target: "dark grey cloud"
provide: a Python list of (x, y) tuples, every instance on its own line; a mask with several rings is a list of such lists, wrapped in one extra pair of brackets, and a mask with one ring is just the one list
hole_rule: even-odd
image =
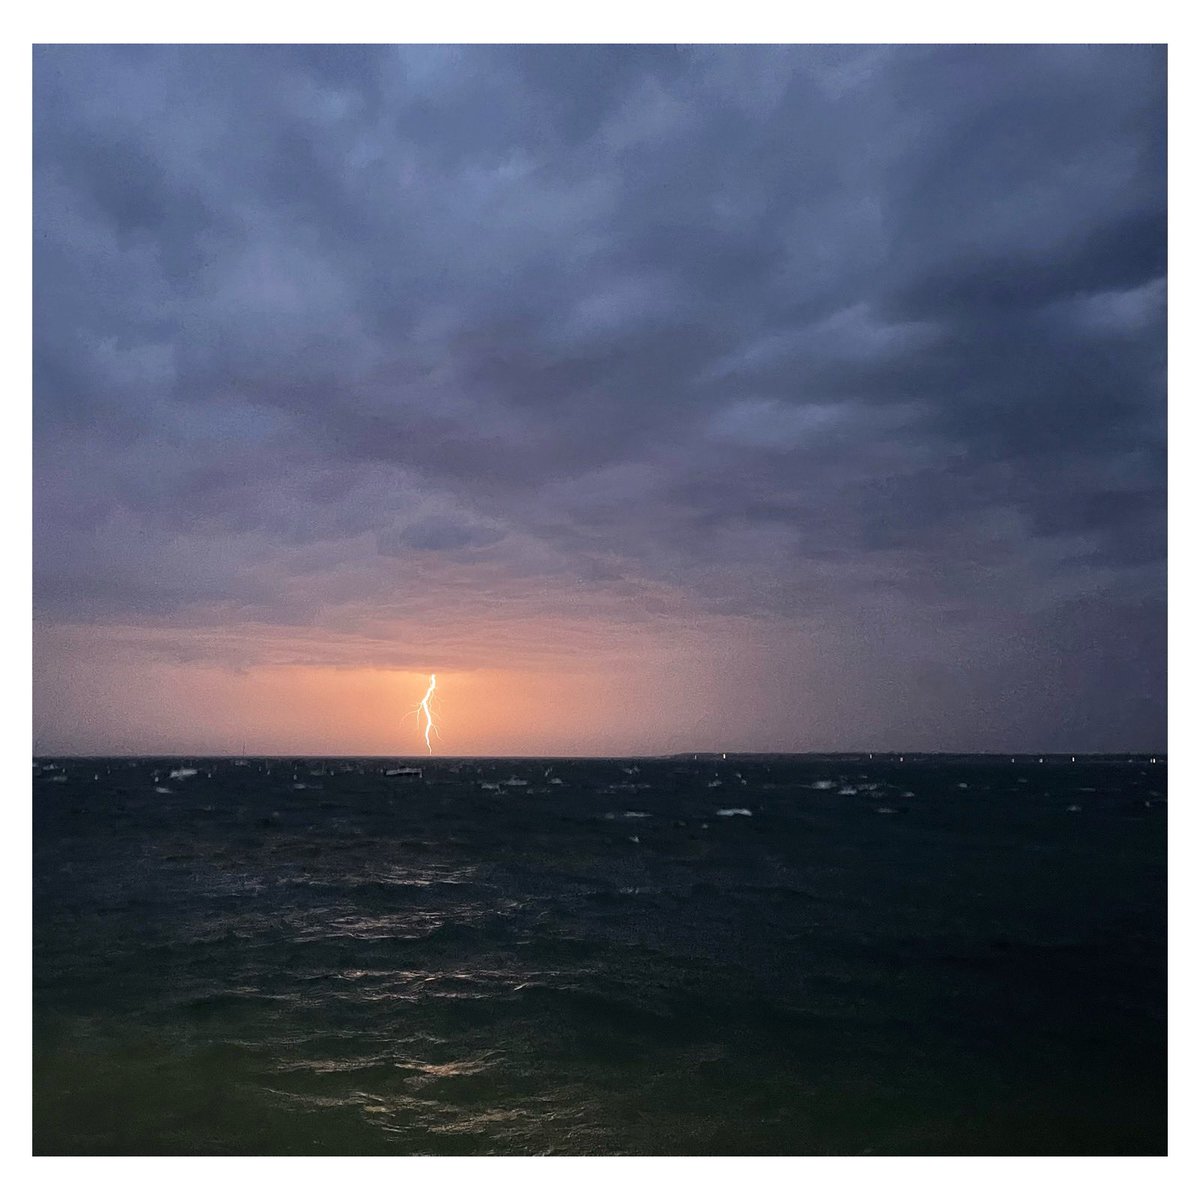
[(837, 712), (880, 730), (870, 680), (905, 668), (956, 700), (894, 731), (929, 746), (973, 737), (961, 710), (1011, 686), (1021, 711), (993, 710), (992, 736), (1160, 744), (1164, 736), (1165, 402), (1165, 50), (1141, 47), (62, 47), (35, 52), (35, 606), (42, 621), (187, 630), (199, 623), (303, 626), (337, 636), (426, 613), (499, 611), (626, 624), (749, 620), (785, 675), (792, 648), (819, 640), (846, 665)]

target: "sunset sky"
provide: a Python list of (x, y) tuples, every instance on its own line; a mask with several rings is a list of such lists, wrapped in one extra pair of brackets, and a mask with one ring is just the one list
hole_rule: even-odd
[(442, 754), (630, 754), (704, 750), (1162, 751), (1166, 740), (1166, 51), (1148, 47), (60, 47), (34, 53), (34, 737), (42, 753), (423, 753), (414, 707), (437, 672)]

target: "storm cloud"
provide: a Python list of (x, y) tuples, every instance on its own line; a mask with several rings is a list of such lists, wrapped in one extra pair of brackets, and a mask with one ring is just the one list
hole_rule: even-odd
[(617, 722), (610, 749), (688, 749), (699, 735), (744, 748), (1162, 749), (1165, 742), (1166, 51), (1152, 47), (58, 47), (34, 52), (35, 686), (45, 710), (89, 687), (80, 647), (110, 646), (114, 657), (252, 671), (259, 665), (538, 671), (579, 658), (621, 669), (679, 654), (716, 681), (710, 694), (667, 698), (635, 746)]

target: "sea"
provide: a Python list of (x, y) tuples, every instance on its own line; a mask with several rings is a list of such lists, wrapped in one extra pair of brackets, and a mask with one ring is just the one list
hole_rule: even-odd
[(1166, 1153), (1166, 763), (1164, 758), (719, 755), (626, 759), (36, 759), (33, 768), (33, 1151), (40, 1155), (1160, 1155)]

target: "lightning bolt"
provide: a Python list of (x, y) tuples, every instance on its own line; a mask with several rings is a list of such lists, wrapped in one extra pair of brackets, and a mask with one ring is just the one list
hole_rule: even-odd
[(431, 733), (438, 736), (438, 731), (433, 718), (430, 701), (436, 689), (436, 674), (431, 674), (428, 688), (420, 703), (414, 711), (419, 720), (423, 719), (425, 724), (423, 732), (427, 747), (427, 754), (432, 755), (432, 747), (430, 737)]

